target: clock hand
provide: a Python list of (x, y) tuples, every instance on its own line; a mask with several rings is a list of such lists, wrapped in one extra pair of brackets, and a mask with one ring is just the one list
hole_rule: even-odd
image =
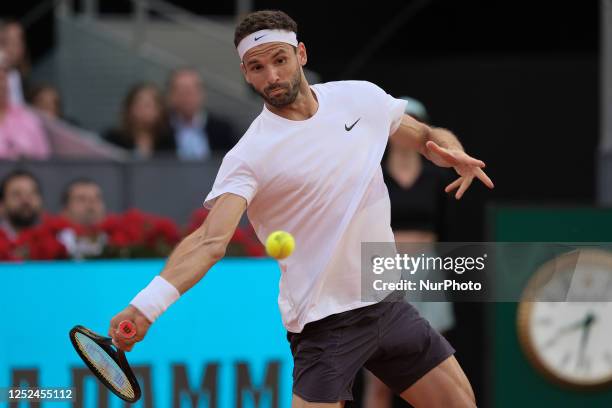
[(586, 317), (584, 321), (583, 329), (580, 342), (580, 347), (579, 354), (577, 362), (577, 367), (583, 366), (585, 363), (585, 353), (592, 325), (595, 321), (595, 315), (591, 312), (589, 312)]
[(543, 347), (549, 347), (553, 345), (564, 335), (580, 329), (583, 327), (587, 319), (586, 318), (579, 321), (563, 327), (557, 330), (554, 336), (545, 343), (544, 342)]

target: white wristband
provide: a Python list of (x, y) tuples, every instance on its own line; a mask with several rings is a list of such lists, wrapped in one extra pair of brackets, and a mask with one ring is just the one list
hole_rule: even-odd
[(149, 285), (139, 292), (130, 303), (132, 305), (145, 315), (146, 318), (152, 323), (171, 305), (180, 297), (179, 291), (170, 283), (160, 276), (158, 274), (149, 284)]

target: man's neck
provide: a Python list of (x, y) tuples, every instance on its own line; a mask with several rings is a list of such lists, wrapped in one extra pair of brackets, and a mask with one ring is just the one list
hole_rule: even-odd
[(266, 106), (268, 110), (277, 115), (290, 120), (299, 121), (308, 119), (316, 113), (319, 107), (319, 104), (314, 93), (310, 88), (308, 83), (305, 78), (302, 78), (302, 83), (297, 97), (295, 101), (289, 105), (279, 108), (266, 103)]

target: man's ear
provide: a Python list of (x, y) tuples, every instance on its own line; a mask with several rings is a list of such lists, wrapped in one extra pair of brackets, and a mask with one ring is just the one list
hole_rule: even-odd
[(301, 41), (296, 48), (296, 52), (299, 64), (302, 66), (306, 65), (307, 61), (307, 54), (305, 44)]
[(250, 83), (247, 77), (247, 73), (245, 65), (241, 61), (240, 66), (241, 70), (246, 82), (250, 84)]

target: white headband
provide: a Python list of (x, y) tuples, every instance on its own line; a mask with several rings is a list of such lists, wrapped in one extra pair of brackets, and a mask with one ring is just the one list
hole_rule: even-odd
[(296, 33), (291, 31), (274, 29), (265, 29), (250, 34), (241, 40), (237, 48), (237, 49), (241, 62), (245, 54), (252, 48), (265, 43), (276, 42), (281, 42), (289, 44), (295, 47), (298, 43)]

